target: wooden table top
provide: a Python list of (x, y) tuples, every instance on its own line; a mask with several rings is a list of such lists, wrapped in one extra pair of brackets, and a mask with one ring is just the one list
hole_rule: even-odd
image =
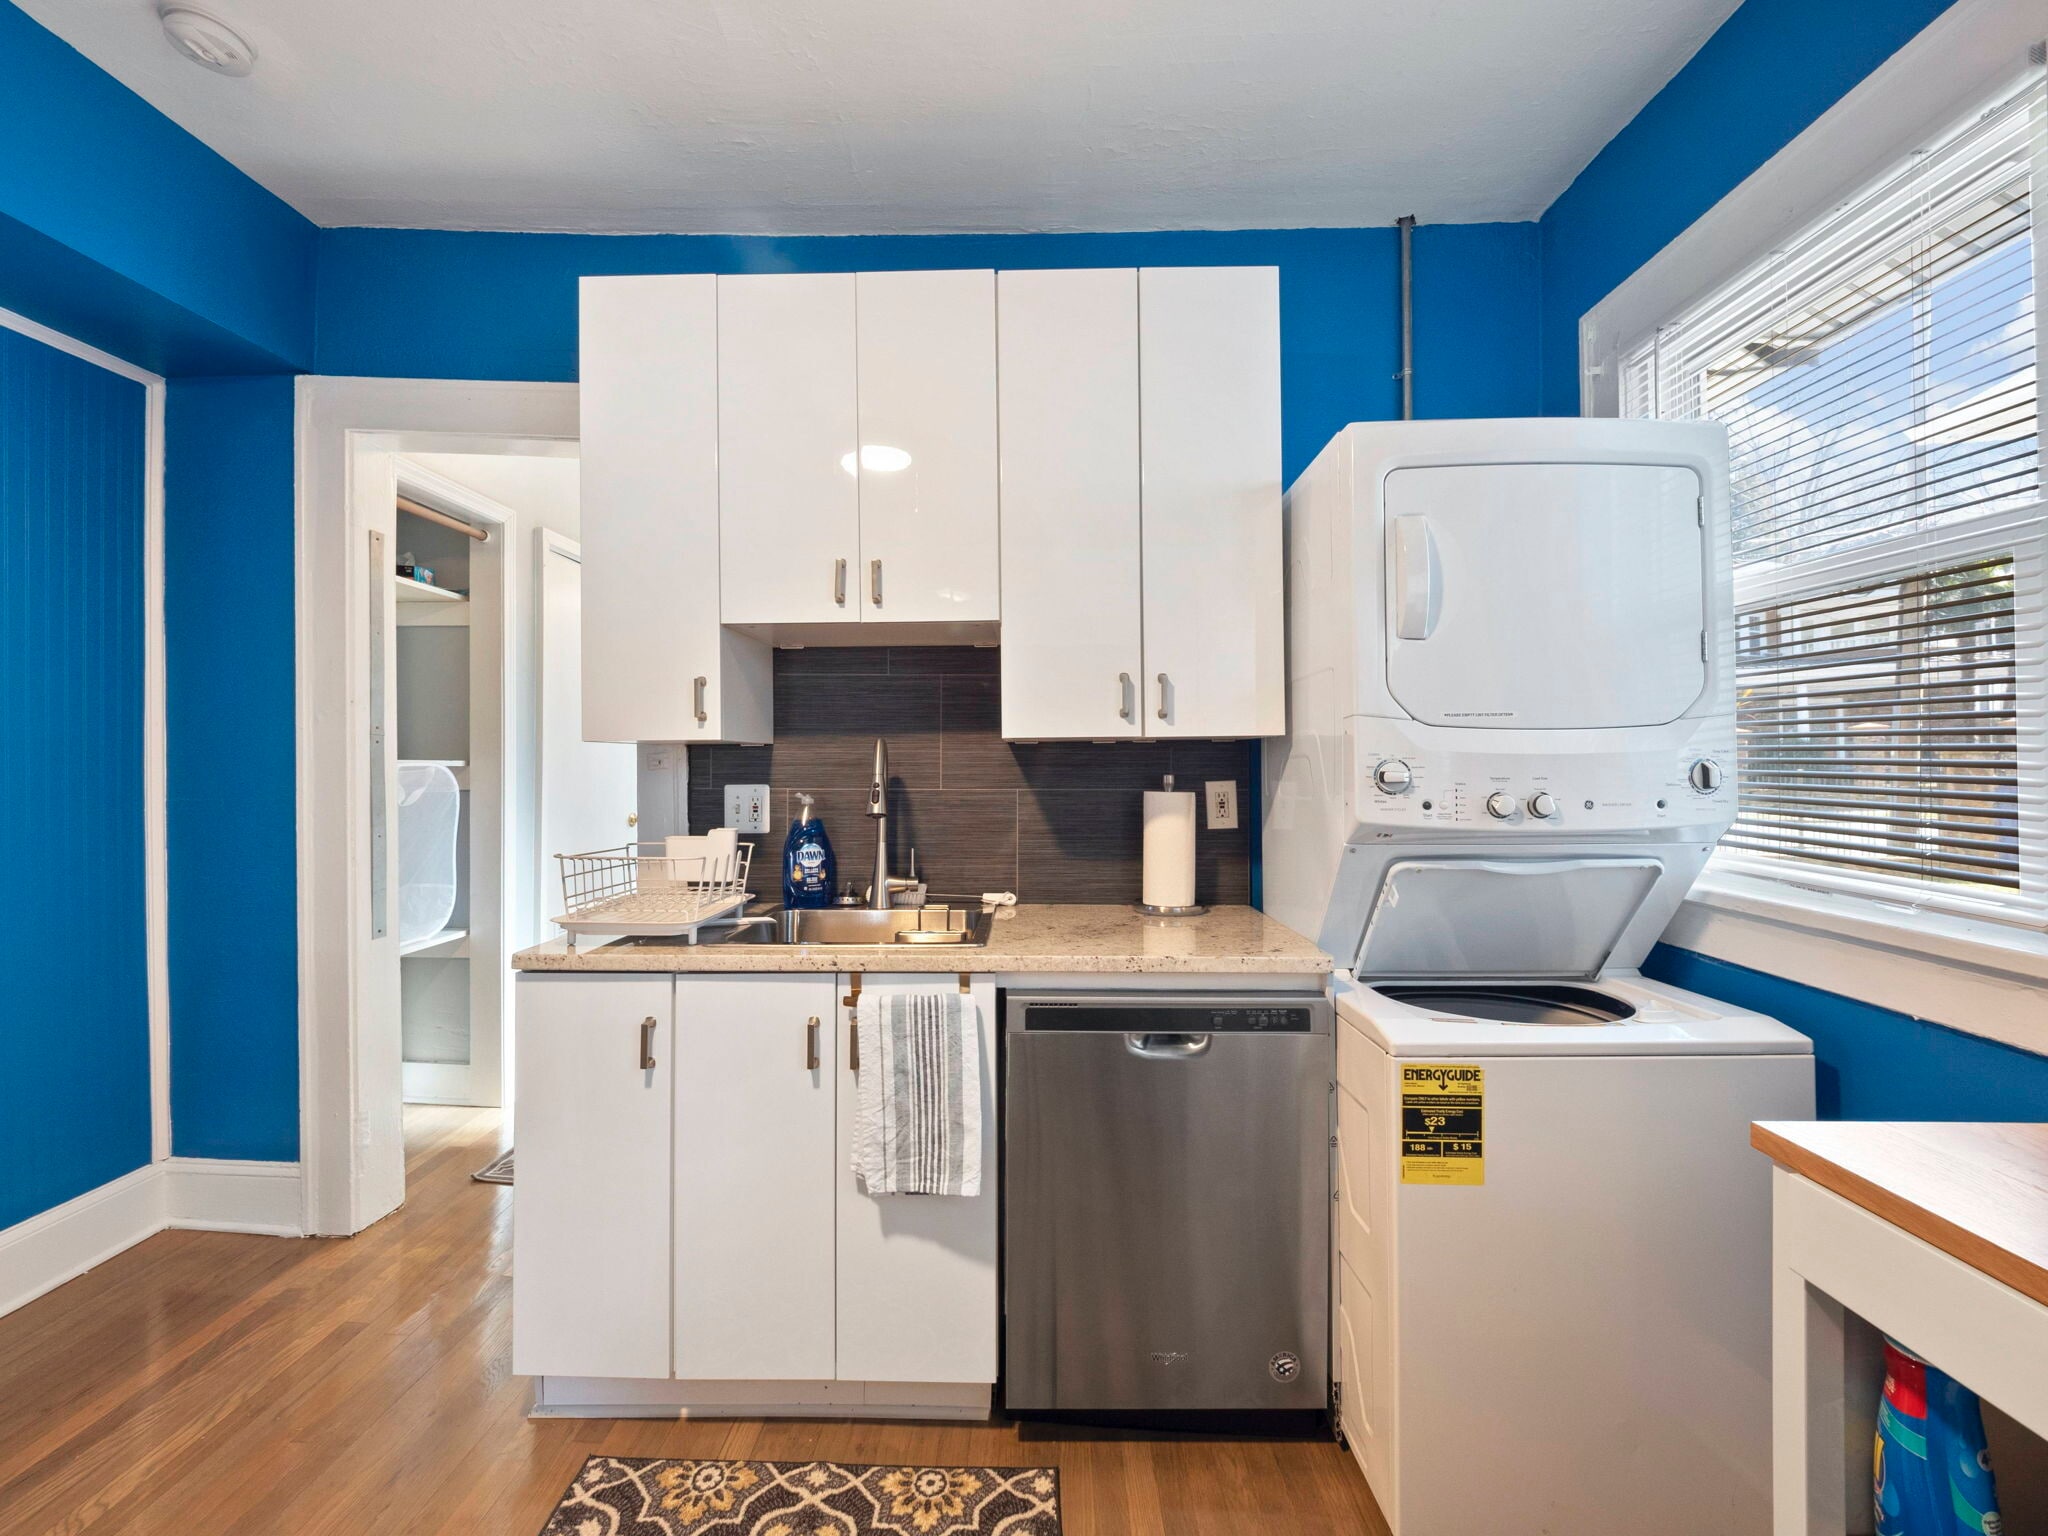
[(2044, 1305), (2048, 1305), (2048, 1124), (1907, 1122), (1804, 1121), (1755, 1123), (1751, 1143), (1783, 1168), (1807, 1178)]

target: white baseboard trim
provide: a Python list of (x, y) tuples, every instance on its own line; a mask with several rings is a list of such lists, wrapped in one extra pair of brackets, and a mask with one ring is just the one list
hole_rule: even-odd
[(166, 1226), (177, 1229), (233, 1232), (295, 1237), (304, 1235), (301, 1171), (297, 1163), (284, 1163), (172, 1157), (159, 1164), (164, 1182)]
[(291, 1236), (304, 1235), (300, 1165), (175, 1157), (142, 1167), (0, 1232), (0, 1317), (8, 1314), (161, 1231), (171, 1228)]
[(920, 1419), (980, 1421), (991, 1417), (993, 1387), (986, 1383), (885, 1383), (842, 1381), (698, 1381), (544, 1376), (535, 1378), (532, 1418), (736, 1418), (829, 1417), (864, 1419)]
[(6, 1229), (0, 1231), (0, 1315), (5, 1315), (89, 1270), (164, 1228), (158, 1166), (152, 1163)]

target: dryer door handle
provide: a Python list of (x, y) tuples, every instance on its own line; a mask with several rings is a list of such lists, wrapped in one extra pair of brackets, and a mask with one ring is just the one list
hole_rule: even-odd
[(1435, 628), (1441, 611), (1441, 572), (1435, 544), (1426, 516), (1410, 514), (1392, 519), (1395, 624), (1397, 637), (1408, 640), (1428, 640)]

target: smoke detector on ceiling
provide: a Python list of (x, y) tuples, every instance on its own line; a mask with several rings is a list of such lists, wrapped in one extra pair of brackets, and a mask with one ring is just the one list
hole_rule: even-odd
[(163, 4), (158, 7), (159, 20), (170, 43), (182, 55), (213, 71), (233, 77), (245, 77), (253, 71), (257, 57), (254, 47), (230, 26), (204, 11), (181, 4)]

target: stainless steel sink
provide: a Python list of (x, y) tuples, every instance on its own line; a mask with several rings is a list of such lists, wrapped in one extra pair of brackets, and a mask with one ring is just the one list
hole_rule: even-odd
[(939, 944), (979, 947), (987, 944), (993, 917), (983, 909), (929, 905), (920, 909), (827, 908), (786, 910), (743, 918), (736, 924), (702, 929), (699, 943), (726, 945), (778, 945), (799, 944), (868, 947), (886, 947), (908, 944)]
[(961, 907), (931, 906), (899, 909), (832, 908), (788, 910), (780, 913), (784, 942), (833, 945), (950, 944), (980, 946), (987, 942), (991, 920), (986, 912)]

